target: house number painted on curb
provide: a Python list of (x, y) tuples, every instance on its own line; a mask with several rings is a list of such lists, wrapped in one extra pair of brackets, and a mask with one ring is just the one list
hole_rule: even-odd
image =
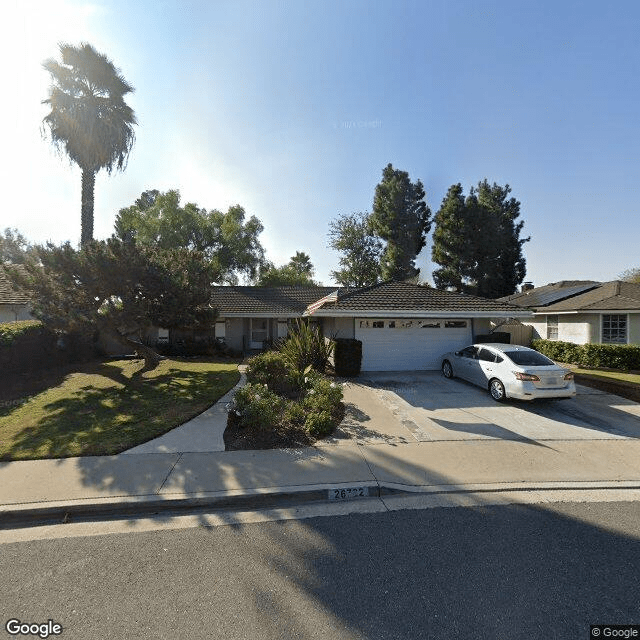
[(348, 488), (337, 488), (329, 489), (329, 500), (345, 500), (362, 497), (368, 497), (368, 487), (350, 487)]

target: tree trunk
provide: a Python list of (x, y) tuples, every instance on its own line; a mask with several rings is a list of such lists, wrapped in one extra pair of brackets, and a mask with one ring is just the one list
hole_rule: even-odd
[(139, 342), (130, 339), (120, 333), (116, 330), (110, 327), (105, 327), (105, 332), (116, 341), (120, 344), (135, 352), (139, 357), (144, 359), (145, 363), (143, 367), (147, 370), (151, 370), (155, 368), (163, 358), (163, 357), (150, 347)]
[(95, 176), (95, 171), (87, 168), (82, 168), (82, 175), (81, 230), (81, 248), (90, 243), (93, 239), (94, 213), (94, 198)]

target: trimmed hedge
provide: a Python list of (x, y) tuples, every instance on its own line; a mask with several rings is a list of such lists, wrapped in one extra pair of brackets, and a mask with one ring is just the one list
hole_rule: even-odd
[(362, 355), (362, 342), (354, 339), (335, 338), (334, 364), (335, 374), (341, 377), (354, 377), (359, 375), (361, 369)]
[(95, 347), (92, 336), (87, 336), (79, 334), (64, 334), (55, 332), (38, 322), (30, 320), (0, 324), (0, 367), (4, 372), (17, 373), (26, 373), (74, 362), (86, 361), (95, 357)]
[(590, 344), (583, 345), (567, 342), (539, 339), (531, 341), (532, 347), (552, 359), (558, 361), (578, 365), (582, 367), (619, 369), (624, 371), (635, 370), (640, 370), (640, 345)]
[(27, 335), (36, 335), (42, 332), (42, 323), (37, 320), (26, 320), (24, 321), (6, 323), (0, 323), (0, 346), (10, 346), (15, 340)]

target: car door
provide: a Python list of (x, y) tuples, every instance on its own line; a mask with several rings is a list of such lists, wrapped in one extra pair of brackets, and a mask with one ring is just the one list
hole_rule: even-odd
[(477, 358), (478, 347), (473, 346), (468, 346), (457, 353), (457, 366), (454, 374), (458, 377), (474, 383), (479, 379), (479, 364)]
[(491, 378), (495, 377), (495, 373), (497, 358), (494, 352), (484, 347), (480, 347), (477, 354), (478, 362), (478, 384), (486, 387)]

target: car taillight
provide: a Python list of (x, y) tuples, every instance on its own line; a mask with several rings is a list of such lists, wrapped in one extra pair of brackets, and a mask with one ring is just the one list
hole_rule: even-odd
[(513, 372), (516, 378), (517, 379), (523, 381), (540, 381), (540, 378), (536, 375), (518, 372)]
[(574, 374), (571, 372), (567, 372), (564, 376), (564, 380), (573, 380), (574, 378)]

